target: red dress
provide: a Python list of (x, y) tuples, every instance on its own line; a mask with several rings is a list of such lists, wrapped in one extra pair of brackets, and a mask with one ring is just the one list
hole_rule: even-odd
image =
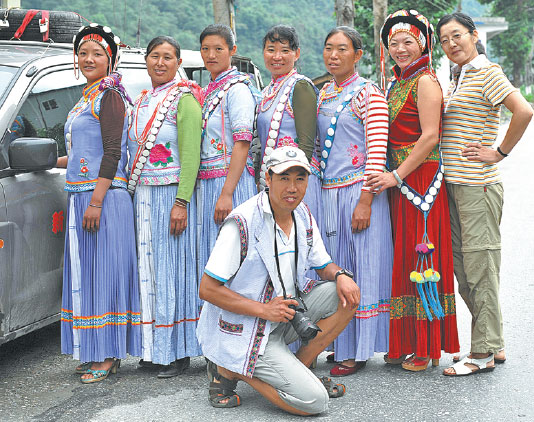
[[(441, 274), (441, 279), (437, 284), (440, 302), (446, 317), (440, 320), (436, 318), (429, 322), (415, 284), (410, 279), (410, 273), (416, 269), (418, 256), (414, 247), (423, 240), (425, 226), (423, 213), (410, 202), (396, 187), (391, 189), (389, 193), (394, 245), (394, 256), (390, 321), (389, 357), (394, 359), (406, 354), (414, 353), (420, 357), (440, 358), (442, 350), (449, 353), (459, 352), (455, 303), (453, 262), (449, 210), (445, 183), (443, 183), (427, 218), (427, 232), (429, 240), (436, 246), (433, 255), (433, 268)], [(425, 55), (405, 69), (401, 74), (395, 66), (396, 82), (388, 94), (388, 100), (390, 120), (388, 151), (388, 162), (391, 169), (397, 168), (409, 154), (421, 134), (421, 130), (416, 102), (418, 81), (421, 76), (432, 73), (428, 68), (428, 56)], [(405, 182), (419, 193), (424, 194), (434, 178), (439, 165), (439, 150), (437, 145), (418, 168), (405, 178)]]

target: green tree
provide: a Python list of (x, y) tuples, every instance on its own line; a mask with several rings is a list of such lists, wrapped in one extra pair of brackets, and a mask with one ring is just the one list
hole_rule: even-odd
[(494, 54), (500, 58), (499, 62), (506, 74), (511, 75), (511, 80), (514, 86), (518, 87), (525, 83), (529, 84), (533, 84), (532, 75), (534, 44), (533, 33), (534, 35), (534, 0), (519, 0), (515, 1), (503, 0), (480, 0), (481, 3), (490, 5), (490, 14), (496, 16), (504, 16), (509, 26), (507, 31), (502, 32), (490, 40), (491, 47)]
[[(22, 8), (75, 11), (90, 21), (110, 26), (123, 42), (136, 47), (139, 16), (141, 17), (140, 46), (146, 46), (153, 37), (160, 35), (168, 35), (174, 37), (184, 49), (199, 50), (199, 36), (204, 27), (214, 22), (212, 0), (101, 0), (90, 2), (83, 0), (22, 0)], [(264, 35), (271, 26), (282, 23), (294, 26), (297, 30), (301, 43), (301, 58), (298, 65), (301, 72), (313, 78), (325, 72), (322, 57), (322, 45), (328, 30), (335, 26), (334, 5), (333, 0), (291, 0), (240, 0), (235, 2), (237, 6), (235, 13), (238, 50), (238, 54), (250, 57), (259, 67), (266, 81), (270, 77), (264, 67), (261, 42)]]

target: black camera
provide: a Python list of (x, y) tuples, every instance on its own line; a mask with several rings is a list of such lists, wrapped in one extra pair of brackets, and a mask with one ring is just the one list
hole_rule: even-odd
[(298, 302), (298, 306), (292, 305), (288, 307), (295, 310), (295, 314), (291, 322), (292, 326), (301, 340), (305, 342), (311, 340), (317, 336), (318, 332), (322, 331), (311, 319), (303, 314), (307, 309), (305, 304), (303, 300), (299, 297), (292, 298)]

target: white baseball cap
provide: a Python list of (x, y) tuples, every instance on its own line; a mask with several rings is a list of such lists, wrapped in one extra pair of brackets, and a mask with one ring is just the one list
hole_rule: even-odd
[(304, 152), (299, 148), (291, 146), (284, 146), (276, 149), (271, 153), (266, 163), (267, 169), (272, 171), (277, 174), (283, 173), (283, 172), (292, 167), (298, 166), (304, 168), (310, 175), (311, 171), (310, 166), (307, 158)]

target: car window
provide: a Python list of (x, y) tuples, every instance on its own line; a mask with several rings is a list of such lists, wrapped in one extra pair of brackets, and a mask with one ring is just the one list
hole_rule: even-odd
[(143, 89), (151, 89), (151, 81), (146, 69), (147, 68), (119, 68), (119, 71), (122, 75), (122, 83), (131, 99), (135, 101), (136, 97), (140, 94)]
[(0, 99), (2, 98), (5, 93), (5, 91), (12, 79), (14, 74), (17, 72), (18, 68), (14, 67), (2, 66), (0, 66)]
[(85, 78), (75, 79), (72, 69), (56, 71), (46, 74), (39, 79), (33, 87), (25, 100), (6, 134), (8, 144), (15, 139), (21, 137), (37, 137), (54, 139), (58, 144), (58, 156), (66, 155), (64, 136), (64, 126), (68, 113), (81, 96)]
[(210, 72), (203, 68), (187, 68), (183, 69), (185, 70), (189, 78), (193, 80), (198, 83), (201, 87), (205, 87), (210, 81)]
[[(6, 134), (7, 139), (3, 142), (7, 144), (20, 137), (38, 137), (55, 139), (58, 145), (58, 156), (66, 155), (64, 136), (64, 126), (69, 112), (82, 95), (82, 90), (86, 83), (85, 77), (81, 76), (78, 81), (74, 76), (73, 70), (61, 70), (49, 73), (40, 78), (31, 90)], [(122, 81), (132, 100), (144, 89), (150, 88), (150, 79), (145, 69), (141, 68), (123, 68), (120, 72), (124, 75)]]

